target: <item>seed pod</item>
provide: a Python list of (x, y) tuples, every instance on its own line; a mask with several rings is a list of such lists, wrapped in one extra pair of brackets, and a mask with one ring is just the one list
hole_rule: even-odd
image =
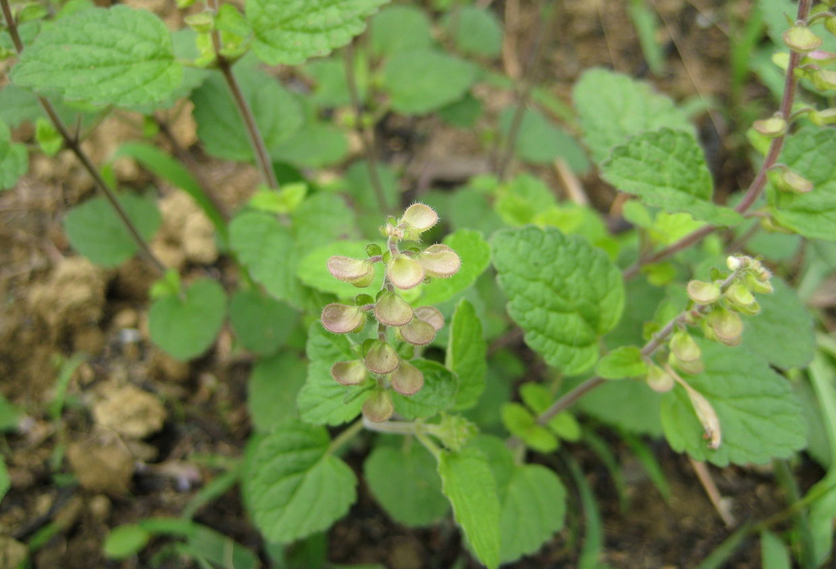
[(432, 228), (438, 221), (438, 216), (432, 208), (424, 204), (416, 203), (408, 207), (401, 218), (400, 223), (405, 223), (413, 230), (419, 234)]
[(441, 312), (433, 306), (422, 306), (414, 309), (414, 316), (429, 323), (438, 332), (444, 325), (444, 318)]
[(806, 26), (802, 25), (797, 25), (784, 32), (782, 36), (785, 44), (793, 51), (801, 53), (806, 53), (815, 50), (821, 46), (824, 41), (819, 37)]
[(743, 325), (739, 315), (722, 307), (717, 307), (707, 316), (707, 321), (719, 341), (726, 345), (733, 346), (739, 345), (742, 339)]
[(385, 390), (373, 390), (364, 403), (362, 409), (363, 416), (373, 422), (383, 422), (389, 419), (394, 412), (394, 406), (390, 391)]
[(367, 369), (372, 372), (378, 374), (387, 374), (392, 372), (399, 366), (399, 358), (394, 348), (387, 343), (379, 340), (374, 340), (365, 355), (364, 362)]
[(365, 259), (361, 260), (342, 256), (332, 256), (327, 263), (327, 267), (332, 276), (339, 280), (350, 283), (359, 288), (367, 287), (374, 280), (374, 264)]
[(445, 245), (441, 244), (436, 244), (425, 249), (422, 253), (418, 255), (418, 260), (423, 267), (428, 277), (447, 278), (455, 274), (461, 268), (461, 261), (458, 255), (451, 249)]
[(398, 329), (399, 335), (407, 342), (414, 345), (426, 345), (433, 341), (437, 330), (429, 323), (418, 318), (413, 318), (408, 324)]
[(747, 287), (743, 284), (739, 282), (735, 282), (725, 291), (725, 296), (735, 308), (739, 308), (746, 309), (756, 304), (754, 297)]
[(363, 382), (368, 376), (367, 370), (362, 360), (355, 360), (347, 362), (338, 362), (333, 365), (331, 369), (331, 375), (337, 382), (343, 385), (357, 385)]
[(769, 179), (777, 188), (783, 191), (802, 194), (811, 192), (815, 187), (812, 182), (785, 167), (777, 167), (769, 171)]
[(753, 127), (758, 133), (770, 138), (776, 138), (785, 134), (788, 126), (786, 120), (780, 117), (772, 117), (767, 119), (758, 120), (754, 122)]
[(405, 360), (401, 360), (398, 367), (390, 376), (390, 381), (393, 388), (399, 393), (406, 396), (410, 396), (420, 391), (424, 384), (424, 376), (420, 370)]
[(387, 291), (379, 299), (375, 305), (374, 312), (377, 320), (389, 326), (399, 327), (404, 325), (413, 319), (413, 308), (396, 293)]
[(647, 375), (645, 379), (649, 387), (655, 391), (662, 393), (670, 391), (674, 386), (674, 378), (657, 365), (650, 365)]
[(687, 362), (693, 362), (699, 360), (702, 351), (693, 338), (688, 333), (683, 330), (678, 330), (673, 336), (669, 344), (671, 351), (680, 361)]
[(693, 280), (688, 283), (687, 288), (688, 295), (696, 304), (707, 305), (714, 303), (720, 298), (721, 292), (719, 285), (715, 283), (709, 283)]
[(675, 353), (671, 352), (668, 357), (668, 362), (671, 366), (691, 375), (696, 375), (704, 371), (704, 364), (700, 358), (692, 361), (683, 361), (678, 358)]
[(321, 321), (324, 327), (330, 332), (340, 334), (354, 332), (361, 330), (365, 323), (365, 314), (361, 311), (359, 307), (335, 303), (325, 306), (321, 315)]
[(703, 427), (705, 433), (705, 437), (709, 442), (708, 446), (712, 449), (718, 449), (722, 439), (720, 422), (715, 410), (708, 400), (701, 394), (685, 382), (681, 382), (686, 391), (693, 406), (697, 417)]
[(387, 269), (387, 274), (389, 279), (395, 287), (406, 290), (413, 288), (422, 282), (425, 276), (425, 273), (421, 263), (414, 259), (403, 255), (398, 255), (388, 262)]

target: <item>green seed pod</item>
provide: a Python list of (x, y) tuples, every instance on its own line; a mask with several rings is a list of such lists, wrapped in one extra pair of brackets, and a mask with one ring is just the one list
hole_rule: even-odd
[(774, 292), (774, 289), (769, 280), (763, 280), (752, 274), (747, 274), (744, 278), (744, 284), (751, 292), (758, 294), (770, 294)]
[(784, 32), (782, 36), (785, 44), (793, 51), (801, 53), (806, 53), (815, 50), (821, 46), (824, 41), (819, 37), (806, 26), (802, 25), (797, 25)]
[(683, 361), (678, 358), (675, 353), (670, 352), (668, 358), (669, 365), (678, 369), (687, 374), (696, 375), (704, 371), (704, 364), (700, 358), (690, 361)]
[(655, 391), (662, 393), (670, 391), (674, 386), (674, 378), (657, 365), (650, 365), (647, 375), (645, 379), (649, 387)]
[(714, 303), (720, 298), (721, 290), (717, 283), (709, 283), (693, 280), (687, 284), (687, 292), (690, 298), (696, 303), (702, 305), (708, 305)]
[(385, 390), (373, 390), (364, 403), (362, 409), (364, 417), (373, 422), (383, 422), (389, 419), (394, 412), (394, 406), (391, 393)]
[(444, 325), (444, 317), (440, 311), (434, 307), (430, 306), (422, 306), (414, 309), (415, 317), (427, 322), (438, 332)]
[(739, 315), (722, 307), (719, 306), (714, 308), (708, 316), (707, 321), (719, 341), (730, 346), (736, 346), (742, 341), (743, 324)]
[(338, 362), (333, 365), (331, 369), (331, 375), (337, 382), (343, 385), (357, 385), (361, 383), (368, 377), (368, 373), (363, 361), (359, 360), (354, 360), (347, 362)]
[(771, 118), (755, 121), (753, 127), (757, 132), (769, 138), (776, 138), (784, 135), (787, 130), (787, 123), (782, 117), (771, 117)]
[(408, 207), (401, 218), (399, 224), (406, 224), (414, 235), (419, 235), (423, 232), (428, 230), (437, 224), (439, 218), (435, 211), (430, 207), (424, 204), (416, 203)]
[(390, 376), (390, 381), (394, 390), (403, 395), (410, 396), (420, 391), (424, 384), (424, 376), (420, 370), (405, 360), (401, 360), (398, 367)]
[(448, 278), (455, 274), (461, 268), (461, 261), (458, 255), (451, 249), (445, 245), (441, 244), (436, 244), (425, 249), (422, 253), (418, 255), (418, 260), (422, 266), (427, 276), (439, 278)]
[(421, 263), (414, 259), (403, 255), (399, 255), (390, 260), (387, 266), (387, 274), (389, 279), (395, 287), (405, 290), (413, 288), (422, 282), (425, 276), (425, 273)]
[(332, 256), (327, 262), (327, 267), (332, 276), (339, 280), (350, 283), (359, 288), (367, 287), (373, 281), (375, 273), (373, 263), (365, 259), (356, 259), (340, 256)]
[(673, 336), (669, 344), (671, 352), (675, 354), (680, 361), (687, 362), (697, 361), (701, 356), (701, 350), (693, 338), (685, 330), (678, 330)]
[(418, 318), (414, 317), (409, 323), (402, 327), (398, 328), (398, 334), (403, 340), (411, 344), (421, 346), (431, 343), (435, 337), (436, 331), (434, 327), (429, 323)]
[(387, 291), (378, 300), (374, 309), (375, 316), (379, 322), (387, 325), (396, 327), (403, 326), (412, 320), (413, 316), (413, 308), (396, 293)]
[(342, 334), (361, 330), (365, 323), (365, 314), (356, 306), (351, 306), (335, 303), (325, 306), (321, 315), (321, 321), (324, 327), (329, 331), (333, 333)]
[(387, 374), (396, 370), (399, 364), (399, 358), (394, 348), (387, 343), (379, 340), (374, 340), (367, 351), (364, 359), (365, 367), (370, 371), (377, 374)]
[(788, 192), (801, 194), (808, 193), (814, 189), (812, 182), (785, 167), (777, 167), (770, 170), (768, 175), (771, 182), (780, 190)]

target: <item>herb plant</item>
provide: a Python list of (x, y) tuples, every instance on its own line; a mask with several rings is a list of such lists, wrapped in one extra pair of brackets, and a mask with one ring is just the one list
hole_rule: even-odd
[[(699, 465), (783, 464), (808, 446), (808, 418), (815, 415), (829, 450), (825, 476), (783, 516), (802, 512), (806, 531), (779, 538), (768, 521), (740, 527), (735, 545), (759, 531), (765, 551), (791, 552), (805, 568), (832, 564), (832, 520), (836, 515), (836, 401), (833, 339), (820, 334), (803, 302), (833, 268), (836, 232), (836, 109), (830, 107), (836, 87), (836, 6), (833, 1), (759, 2), (774, 42), (757, 72), (780, 74), (777, 111), (746, 125), (755, 173), (746, 190), (716, 199), (713, 175), (688, 111), (644, 82), (604, 68), (587, 69), (574, 86), (569, 107), (526, 74), (518, 83), (494, 71), (504, 43), (501, 22), (485, 2), (390, 3), (386, 0), (246, 0), (243, 4), (178, 0), (186, 27), (174, 32), (154, 13), (120, 4), (100, 9), (87, 0), (40, 4), (2, 0), (0, 45), (10, 80), (0, 92), (0, 189), (11, 190), (28, 170), (29, 148), (12, 134), (21, 123), (32, 123), (36, 145), (48, 156), (67, 150), (81, 163), (98, 194), (69, 209), (62, 222), (73, 250), (98, 265), (112, 269), (138, 256), (158, 279), (149, 290), (148, 328), (153, 344), (176, 360), (187, 361), (209, 354), (225, 326), (232, 330), (236, 350), (255, 356), (248, 387), (253, 432), (239, 462), (217, 481), (221, 493), (239, 482), (245, 508), (275, 566), (284, 567), (293, 545), (315, 539), (348, 513), (357, 498), (358, 475), (393, 522), (416, 528), (435, 525), (451, 514), (472, 557), (491, 569), (535, 553), (562, 531), (572, 508), (595, 520), (595, 500), (567, 446), (582, 445), (609, 454), (596, 428), (609, 425), (635, 448), (646, 449), (639, 436), (660, 438)], [(451, 128), (478, 129), (493, 171), (470, 177), (455, 191), (418, 191), (416, 201), (399, 194), (397, 171), (382, 161), (378, 138), (388, 116), (414, 121), (431, 115)], [(155, 192), (134, 192), (115, 174), (112, 161), (128, 157), (195, 203), (229, 270), (169, 262), (154, 237), (163, 222)], [(192, 519), (193, 510), (180, 519), (150, 518), (112, 530), (105, 554), (118, 560), (138, 554), (153, 535), (167, 536), (205, 566), (256, 567), (262, 562), (254, 552)], [(200, 146), (212, 159), (255, 165), (261, 180), (235, 212), (170, 128), (185, 102), (190, 103)], [(555, 163), (571, 180), (595, 170), (620, 195), (610, 216), (590, 206), (584, 195), (558, 203), (542, 175), (543, 165)], [(108, 163), (94, 164), (83, 139), (110, 115), (140, 117), (146, 137), (120, 146)], [(652, 72), (662, 66), (645, 3), (633, 1), (631, 14)], [(474, 94), (482, 86), (513, 93), (514, 103), (492, 111)], [(362, 156), (335, 179), (320, 172), (346, 163), (353, 140)], [(541, 29), (554, 23), (560, 6), (541, 1)], [(583, 546), (580, 567), (599, 566), (595, 548)], [(776, 253), (790, 247), (807, 252), (800, 264)], [(6, 470), (0, 461), (0, 494), (8, 490)]]

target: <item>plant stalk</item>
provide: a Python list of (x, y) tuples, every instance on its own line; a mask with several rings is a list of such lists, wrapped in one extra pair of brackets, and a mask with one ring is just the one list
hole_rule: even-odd
[[(102, 177), (95, 165), (81, 147), (79, 139), (72, 134), (58, 115), (54, 107), (49, 100), (42, 96), (36, 96), (39, 102), (52, 123), (63, 139), (65, 144), (73, 153), (91, 177), (97, 190), (104, 196), (128, 231), (132, 239), (138, 246), (140, 254), (152, 267), (155, 271), (161, 275), (165, 273), (167, 268), (158, 257), (156, 257), (134, 223), (130, 218), (113, 191)], [(7, 29), (19, 56), (23, 51), (24, 47), (8, 0), (0, 0), (0, 6), (7, 24)]]

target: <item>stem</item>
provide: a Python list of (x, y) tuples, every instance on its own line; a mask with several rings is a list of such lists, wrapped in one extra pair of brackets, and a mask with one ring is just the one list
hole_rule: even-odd
[[(213, 29), (212, 36), (216, 57), (217, 67), (222, 73), (235, 102), (237, 108), (242, 119), (265, 183), (273, 190), (278, 190), (279, 186), (265, 142), (254, 116), (251, 108), (237, 80), (232, 71), (232, 65), (229, 60), (220, 53), (222, 45), (219, 32)], [(218, 13), (218, 0), (210, 0), (210, 5), (214, 12)]]
[[(756, 176), (748, 188), (744, 196), (734, 209), (737, 213), (744, 214), (755, 203), (762, 193), (766, 184), (768, 170), (777, 163), (786, 138), (786, 134), (773, 139), (763, 163)], [(697, 242), (715, 230), (714, 226), (709, 225), (695, 231), (669, 246), (648, 257), (639, 260), (623, 272), (623, 277), (626, 281), (636, 276), (644, 265), (655, 262), (673, 255)], [(801, 59), (801, 54), (791, 51), (790, 58), (786, 73), (784, 90), (779, 110), (779, 116), (789, 123), (796, 90), (797, 82), (795, 71)], [(805, 22), (808, 18), (812, 0), (799, 0), (796, 21)]]
[(389, 211), (380, 177), (378, 171), (374, 140), (374, 129), (366, 129), (363, 118), (363, 106), (359, 96), (357, 85), (355, 70), (353, 44), (349, 43), (344, 49), (345, 74), (352, 105), (355, 110), (355, 129), (361, 141), (367, 169), (372, 187), (380, 212), (384, 215), (388, 215)]
[(364, 421), (358, 420), (339, 434), (331, 443), (327, 449), (326, 454), (331, 454), (334, 452), (361, 432), (364, 426)]
[[(93, 179), (95, 187), (105, 198), (113, 208), (139, 249), (141, 256), (160, 274), (164, 274), (168, 268), (153, 253), (145, 240), (118, 200), (114, 192), (104, 180), (95, 166), (83, 150), (77, 137), (71, 134), (67, 127), (60, 118), (49, 100), (42, 96), (37, 96), (38, 100), (56, 129), (62, 137), (66, 145), (73, 153)], [(0, 0), (0, 5), (7, 24), (8, 31), (18, 54), (21, 54), (24, 49), (10, 5), (9, 0)]]
[(388, 434), (415, 435), (418, 431), (419, 424), (413, 422), (393, 421), (373, 422), (363, 416), (362, 425), (365, 429), (376, 432)]

